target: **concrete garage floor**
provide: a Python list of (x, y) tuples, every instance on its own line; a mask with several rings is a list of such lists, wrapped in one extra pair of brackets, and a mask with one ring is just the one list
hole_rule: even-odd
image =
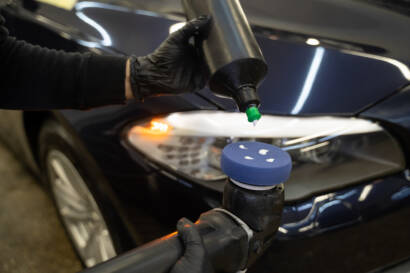
[(63, 228), (58, 218), (52, 201), (42, 188), (13, 155), (1, 142), (0, 145), (0, 258), (0, 273), (69, 273), (81, 271), (82, 267), (72, 248)]

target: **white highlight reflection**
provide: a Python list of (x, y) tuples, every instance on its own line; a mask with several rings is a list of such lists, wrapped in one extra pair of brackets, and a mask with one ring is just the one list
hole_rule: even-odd
[(321, 42), (317, 39), (313, 38), (309, 38), (306, 40), (306, 44), (314, 46), (318, 46), (320, 43)]
[(260, 149), (258, 153), (261, 155), (268, 155), (266, 154), (270, 151), (269, 150), (265, 149)]
[(282, 227), (279, 227), (278, 230), (279, 232), (284, 234), (288, 233), (288, 230)]
[(321, 64), (323, 59), (324, 53), (325, 51), (323, 47), (318, 47), (315, 52), (312, 62), (299, 98), (293, 109), (291, 113), (294, 114), (298, 114), (301, 110), (310, 94), (315, 80)]
[(321, 147), (323, 147), (328, 145), (331, 143), (328, 141), (314, 145), (301, 149), (301, 152), (307, 152), (312, 150), (317, 149)]
[(405, 64), (395, 59), (394, 59), (387, 57), (379, 56), (362, 52), (358, 52), (346, 50), (342, 50), (342, 52), (349, 54), (363, 57), (377, 60), (389, 63), (390, 64), (397, 67), (398, 69), (406, 79), (410, 81), (410, 72), (409, 67)]
[(83, 12), (79, 11), (77, 11), (76, 14), (81, 20), (93, 27), (99, 32), (102, 37), (102, 41), (101, 44), (105, 46), (110, 46), (112, 45), (112, 41), (111, 38), (104, 28), (96, 22), (90, 18), (86, 16)]
[(243, 145), (239, 145), (240, 150), (241, 149), (246, 150), (249, 149), (247, 147)]
[(366, 185), (363, 189), (358, 199), (359, 202), (361, 202), (365, 201), (373, 188), (373, 186), (371, 183), (370, 185)]
[(171, 25), (169, 29), (169, 33), (171, 34), (177, 31), (182, 28), (186, 25), (186, 22), (182, 22), (178, 23)]
[[(98, 31), (102, 38), (101, 44), (104, 46), (111, 46), (112, 44), (112, 40), (110, 36), (106, 30), (99, 24), (95, 21), (86, 15), (84, 14), (83, 10), (89, 8), (99, 8), (98, 3), (86, 2), (81, 2), (75, 5), (76, 14), (80, 19)], [(100, 44), (96, 42), (89, 42), (83, 41), (83, 44), (90, 47), (98, 47)]]

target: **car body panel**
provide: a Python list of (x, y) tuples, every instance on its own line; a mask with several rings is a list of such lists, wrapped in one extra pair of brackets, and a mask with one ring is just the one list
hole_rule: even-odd
[(387, 99), (375, 106), (361, 113), (361, 116), (369, 118), (388, 121), (394, 124), (399, 125), (407, 129), (410, 129), (410, 86), (408, 86), (399, 93)]

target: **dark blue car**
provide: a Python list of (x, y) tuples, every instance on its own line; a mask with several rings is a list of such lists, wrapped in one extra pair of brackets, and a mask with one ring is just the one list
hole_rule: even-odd
[[(221, 150), (229, 143), (242, 140), (256, 140), (280, 146), (291, 154), (293, 161), (293, 173), (285, 188), (286, 205), (275, 243), (249, 272), (368, 272), (385, 268), (410, 258), (410, 172), (407, 164), (410, 153), (410, 4), (405, 0), (322, 1), (242, 0), (243, 5), (269, 66), (269, 74), (259, 90), (263, 118), (256, 127), (250, 126), (231, 100), (216, 97), (207, 89), (191, 94), (153, 98), (141, 103), (131, 102), (126, 105), (105, 107), (86, 111), (1, 111), (1, 136), (44, 182), (53, 197), (68, 234), (85, 266), (91, 266), (173, 230), (177, 219), (185, 215), (194, 220), (203, 211), (220, 206), (225, 177), (219, 164)], [(38, 45), (74, 52), (89, 52), (112, 55), (145, 55), (152, 51), (173, 31), (179, 28), (185, 19), (179, 0), (96, 0), (92, 1), (60, 0), (23, 0), (3, 11), (12, 35)]]

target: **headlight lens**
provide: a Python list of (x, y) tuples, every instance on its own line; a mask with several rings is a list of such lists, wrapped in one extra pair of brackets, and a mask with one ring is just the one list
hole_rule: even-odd
[(287, 200), (302, 198), (314, 192), (328, 190), (334, 187), (338, 187), (395, 172), (404, 168), (404, 159), (399, 146), (391, 136), (377, 124), (370, 121), (353, 118), (331, 117), (293, 117), (271, 116), (265, 115), (255, 128), (249, 124), (243, 114), (212, 111), (199, 111), (193, 112), (174, 113), (164, 117), (135, 125), (128, 131), (128, 141), (138, 150), (153, 161), (173, 170), (179, 174), (194, 180), (206, 186), (222, 190), (223, 183), (217, 183), (226, 177), (221, 171), (219, 163), (222, 149), (229, 143), (244, 140), (252, 140), (264, 142), (279, 146), (286, 150), (291, 154), (293, 162), (292, 174), (285, 191)]

